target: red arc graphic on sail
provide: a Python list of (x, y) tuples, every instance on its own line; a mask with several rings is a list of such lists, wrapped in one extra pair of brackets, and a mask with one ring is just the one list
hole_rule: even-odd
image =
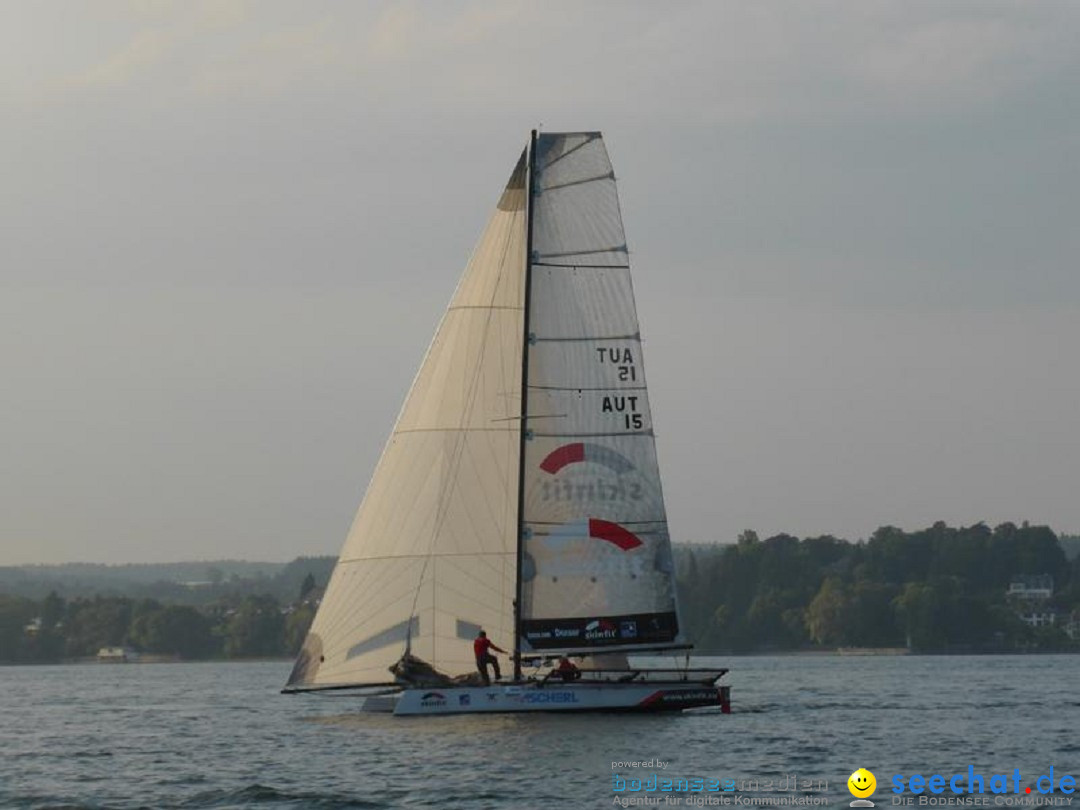
[(607, 467), (617, 473), (624, 473), (634, 469), (634, 465), (624, 456), (616, 451), (598, 444), (581, 442), (563, 445), (550, 452), (539, 465), (542, 470), (553, 475), (570, 464), (585, 462), (595, 463)]
[(589, 518), (570, 522), (553, 529), (546, 540), (559, 544), (585, 536), (609, 542), (623, 551), (627, 551), (645, 545), (643, 541), (633, 533), (619, 524), (595, 518)]

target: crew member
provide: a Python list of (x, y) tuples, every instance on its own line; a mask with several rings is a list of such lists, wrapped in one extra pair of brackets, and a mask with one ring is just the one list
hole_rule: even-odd
[(558, 663), (555, 674), (565, 681), (571, 681), (579, 679), (581, 675), (579, 668), (565, 656), (561, 656)]
[(474, 642), (474, 651), (477, 668), (483, 680), (485, 685), (490, 685), (490, 679), (487, 668), (488, 663), (493, 666), (496, 681), (501, 679), (499, 664), (495, 656), (491, 654), (489, 650), (494, 650), (506, 655), (506, 651), (493, 644), (488, 638), (485, 631), (480, 630)]

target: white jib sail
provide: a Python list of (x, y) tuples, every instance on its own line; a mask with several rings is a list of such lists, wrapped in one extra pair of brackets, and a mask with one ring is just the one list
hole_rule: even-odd
[(497, 645), (509, 648), (513, 637), (513, 601), (515, 597), (524, 264), (526, 232), (526, 162), (523, 154), (477, 246), (413, 384), (363, 500), (289, 682), (290, 687), (387, 683), (394, 677), (387, 671), (407, 650), (450, 676), (475, 670), (471, 641), (482, 626)]

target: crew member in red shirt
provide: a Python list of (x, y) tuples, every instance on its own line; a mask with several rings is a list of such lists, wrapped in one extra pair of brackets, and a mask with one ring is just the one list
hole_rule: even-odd
[(485, 631), (481, 630), (474, 642), (474, 652), (476, 660), (477, 668), (485, 684), (490, 686), (490, 679), (486, 665), (491, 664), (494, 670), (496, 680), (501, 679), (499, 664), (495, 656), (488, 651), (493, 650), (507, 655), (506, 651), (493, 644), (487, 637)]
[(566, 681), (580, 680), (581, 672), (578, 667), (565, 656), (561, 656), (556, 669), (556, 675)]

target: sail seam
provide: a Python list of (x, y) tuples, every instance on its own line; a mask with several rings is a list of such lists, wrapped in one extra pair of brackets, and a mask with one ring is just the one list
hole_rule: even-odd
[[(419, 559), (427, 556), (426, 553), (387, 555), (375, 557), (354, 557), (340, 560), (339, 564), (358, 562), (370, 562), (386, 560), (400, 560)], [(436, 556), (443, 557), (465, 557), (488, 556), (504, 556), (516, 553), (512, 551), (485, 552), (467, 551), (452, 553), (440, 553)]]
[(622, 340), (641, 340), (640, 333), (634, 334), (612, 335), (590, 336), (571, 336), (545, 337), (537, 335), (532, 338), (537, 342), (568, 342)]
[(516, 432), (516, 431), (503, 428), (463, 427), (461, 428), (410, 428), (394, 431), (394, 435), (399, 435), (411, 433), (427, 433), (450, 432), (460, 433), (461, 432)]
[(455, 305), (448, 307), (448, 311), (463, 310), (468, 309), (491, 310), (504, 310), (521, 311), (522, 307), (503, 305)]
[[(634, 521), (620, 520), (619, 525), (642, 525), (665, 524), (668, 522), (665, 516), (664, 518), (655, 520), (646, 520)], [(541, 526), (564, 526), (566, 522), (554, 521), (527, 521), (530, 525)]]
[(538, 189), (538, 193), (554, 190), (558, 190), (579, 185), (605, 180), (615, 180), (614, 171), (610, 171), (605, 174), (577, 180), (569, 181), (562, 183), (543, 187)]
[(655, 435), (651, 429), (644, 431), (627, 431), (607, 432), (585, 433), (552, 433), (534, 432), (533, 436), (548, 438), (574, 438), (607, 437), (651, 437)]
[(528, 389), (535, 390), (568, 391), (640, 391), (647, 390), (647, 386), (556, 386), (530, 385)]
[[(482, 609), (486, 609), (486, 603), (475, 594), (469, 594), (463, 591), (449, 586), (443, 583), (441, 589), (443, 591), (478, 606)], [(449, 616), (458, 616), (458, 613), (451, 611), (432, 608), (438, 613)], [(488, 592), (502, 596), (501, 588), (498, 589), (487, 586)], [(485, 583), (474, 579), (473, 584), (477, 586), (485, 585)]]
[[(325, 619), (323, 631), (329, 639), (336, 636), (339, 629), (364, 607), (382, 595), (390, 584), (399, 581), (401, 576), (414, 566), (410, 564), (403, 566), (394, 566), (398, 570), (380, 571), (372, 569), (361, 571), (359, 577), (348, 576), (350, 581), (341, 583), (339, 587), (347, 589), (349, 599), (337, 601), (339, 605), (349, 605), (349, 610), (342, 607)], [(391, 607), (409, 596), (405, 590), (400, 596), (388, 603), (383, 607)], [(403, 557), (397, 557), (392, 559), (415, 564), (415, 560)], [(365, 595), (363, 602), (357, 603), (354, 596), (357, 592)], [(378, 581), (379, 585), (372, 585), (373, 580)], [(372, 622), (373, 616), (367, 620)]]
[(577, 250), (566, 251), (543, 254), (538, 253), (532, 258), (537, 259), (542, 259), (559, 258), (578, 255), (588, 255), (600, 253), (619, 252), (628, 253), (627, 246), (624, 242), (623, 244), (593, 249)]
[[(364, 599), (352, 601), (351, 607), (360, 615), (368, 615), (368, 619), (362, 627), (366, 625), (376, 624), (380, 617), (386, 614), (392, 615), (396, 606), (410, 598), (411, 594), (406, 591), (387, 601), (382, 598), (386, 590), (391, 585), (385, 584), (380, 588), (366, 592)], [(372, 613), (368, 613), (368, 605), (375, 605), (379, 608)], [(330, 624), (327, 629), (331, 634), (338, 628)], [(418, 617), (414, 606), (408, 615)], [(338, 626), (346, 618), (342, 617), (338, 621)]]
[(627, 270), (631, 269), (629, 264), (574, 264), (547, 262), (533, 262), (534, 266), (541, 267), (547, 267), (565, 269), (623, 269)]
[(452, 556), (440, 554), (439, 559), (443, 565), (453, 568), (471, 581), (479, 583), (490, 588), (490, 582), (494, 580), (504, 580), (499, 563), (503, 561), (498, 558), (491, 560), (489, 555), (470, 555), (470, 559), (475, 559), (477, 567), (482, 564), (486, 570), (468, 570), (460, 567), (459, 555)]

